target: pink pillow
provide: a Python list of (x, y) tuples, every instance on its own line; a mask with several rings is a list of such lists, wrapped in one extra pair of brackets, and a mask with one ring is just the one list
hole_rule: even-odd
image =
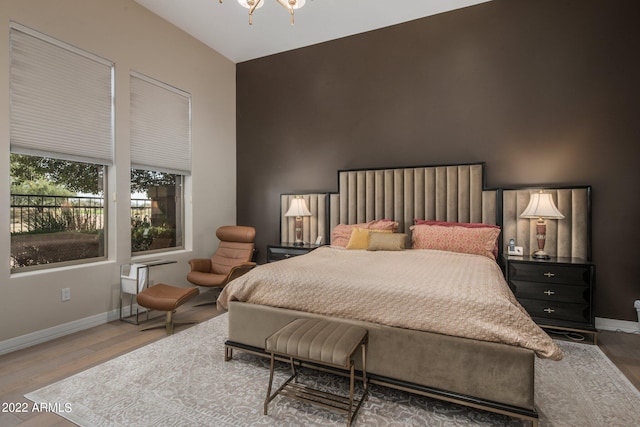
[(414, 219), (414, 225), (429, 225), (452, 226), (459, 226), (469, 228), (499, 228), (499, 226), (495, 225), (480, 223), (470, 223), (458, 222), (438, 221), (434, 220)]
[(339, 224), (332, 230), (331, 241), (331, 245), (345, 247), (348, 245), (352, 232), (353, 228), (357, 228), (377, 230), (391, 230), (392, 232), (396, 232), (399, 224), (395, 221), (385, 219), (383, 220), (375, 220), (364, 223), (354, 224)]
[[(494, 228), (499, 230), (500, 226), (481, 223), (464, 223), (456, 222), (438, 221), (432, 220), (414, 219), (414, 225), (429, 225), (452, 226), (459, 226), (469, 228)], [(495, 245), (493, 251), (494, 259), (497, 259), (499, 251), (499, 243), (496, 237)]]
[(412, 232), (412, 249), (432, 249), (471, 254), (482, 255), (494, 260), (496, 259), (493, 251), (496, 240), (500, 232), (500, 228), (490, 227), (473, 227), (430, 225), (415, 225), (410, 228)]

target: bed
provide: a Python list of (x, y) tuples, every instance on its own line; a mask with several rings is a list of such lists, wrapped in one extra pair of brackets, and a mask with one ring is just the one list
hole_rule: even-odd
[(463, 224), (487, 224), (488, 228), (499, 223), (501, 217), (500, 194), (498, 190), (485, 190), (483, 164), (347, 171), (339, 171), (339, 194), (313, 195), (329, 202), (327, 225), (333, 236), (324, 229), (311, 229), (312, 236), (326, 234), (333, 246), (320, 248), (306, 255), (261, 266), (227, 286), (220, 295), (219, 306), (229, 311), (229, 335), (225, 346), (227, 358), (231, 358), (233, 349), (261, 354), (266, 337), (296, 318), (325, 318), (363, 326), (369, 330), (367, 369), (371, 382), (528, 420), (537, 425), (534, 397), (534, 357), (560, 359), (562, 355), (553, 342), (529, 317), (516, 301), (505, 282), (497, 262), (502, 244), (502, 235), (493, 248), (484, 247), (485, 253), (458, 253), (430, 247), (403, 251), (346, 250), (344, 242), (336, 245), (340, 228), (376, 224), (384, 219), (395, 224), (394, 234), (406, 233), (412, 243), (420, 235), (414, 227), (416, 220), (456, 223), (456, 231)]

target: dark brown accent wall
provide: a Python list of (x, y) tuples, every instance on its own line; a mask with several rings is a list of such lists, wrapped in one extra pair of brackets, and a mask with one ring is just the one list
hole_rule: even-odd
[(640, 299), (640, 189), (640, 56), (638, 52), (640, 3), (635, 0), (535, 0), (494, 0), (487, 3), (301, 49), (237, 64), (237, 188), (238, 224), (256, 226), (260, 260), (264, 260), (267, 244), (279, 241), (279, 193), (302, 191), (337, 191), (337, 169), (479, 162), (485, 161), (488, 187), (507, 187), (529, 184), (589, 184), (593, 186), (593, 259), (597, 266), (596, 316), (635, 321), (634, 300)]

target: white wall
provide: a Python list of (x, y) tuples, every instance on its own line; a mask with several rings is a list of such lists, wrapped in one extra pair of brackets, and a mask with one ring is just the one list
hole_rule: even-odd
[[(215, 229), (223, 224), (234, 224), (236, 219), (235, 82), (235, 64), (193, 38), (130, 0), (2, 0), (0, 7), (0, 199), (4, 208), (0, 210), (0, 224), (6, 224), (0, 240), (0, 270), (0, 349), (3, 343), (19, 342), (21, 337), (46, 335), (49, 331), (64, 330), (67, 324), (81, 324), (83, 319), (104, 317), (118, 306), (119, 265), (130, 261), (129, 236), (129, 71), (134, 70), (191, 93), (192, 97), (192, 177), (187, 182), (192, 197), (187, 196), (187, 250), (161, 255), (178, 262), (169, 266), (153, 267), (151, 279), (183, 286), (188, 268), (187, 260), (194, 257), (211, 255), (217, 244)], [(114, 62), (116, 77), (116, 165), (109, 177), (110, 220), (109, 261), (11, 275), (9, 267), (10, 245), (8, 200), (9, 196), (9, 21), (14, 21)], [(61, 302), (61, 288), (71, 288), (71, 301)]]

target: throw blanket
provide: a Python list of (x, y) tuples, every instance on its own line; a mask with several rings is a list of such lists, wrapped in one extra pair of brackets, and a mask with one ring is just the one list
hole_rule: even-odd
[(238, 301), (284, 308), (405, 328), (520, 346), (533, 350), (538, 356), (558, 360), (562, 359), (562, 353), (549, 336), (537, 326), (515, 298), (495, 261), (483, 256), (433, 250), (377, 251), (353, 250), (324, 246), (305, 255), (259, 266), (227, 285), (219, 295), (218, 306), (227, 310), (229, 301)]

